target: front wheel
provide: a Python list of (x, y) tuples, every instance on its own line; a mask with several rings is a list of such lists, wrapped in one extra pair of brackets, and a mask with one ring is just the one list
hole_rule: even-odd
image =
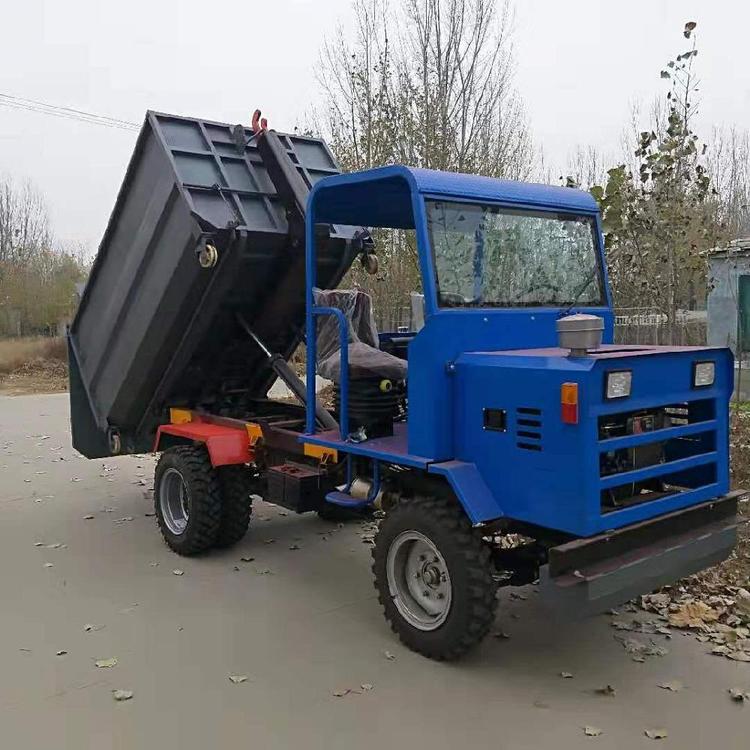
[(390, 626), (407, 647), (430, 658), (448, 660), (459, 658), (482, 640), (492, 626), (497, 605), (496, 595), (497, 585), (493, 578), (490, 552), (460, 507), (453, 500), (429, 497), (419, 497), (399, 503), (380, 524), (373, 550), (373, 570), (380, 601)]

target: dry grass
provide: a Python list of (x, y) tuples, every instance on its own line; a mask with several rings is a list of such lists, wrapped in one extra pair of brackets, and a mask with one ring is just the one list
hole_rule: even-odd
[(67, 352), (65, 339), (59, 338), (35, 337), (37, 338), (20, 338), (0, 340), (0, 376), (9, 374), (38, 361), (56, 361), (67, 362)]
[(60, 391), (67, 389), (67, 346), (64, 338), (39, 338), (0, 339), (0, 388), (11, 393), (26, 393)]

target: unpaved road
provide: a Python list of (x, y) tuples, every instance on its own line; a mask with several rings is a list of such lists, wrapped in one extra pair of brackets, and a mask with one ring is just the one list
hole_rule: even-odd
[[(65, 748), (191, 750), (195, 748), (429, 748), (558, 749), (573, 748), (705, 748), (730, 750), (750, 747), (750, 706), (731, 703), (728, 687), (750, 688), (750, 665), (708, 656), (707, 647), (679, 634), (658, 641), (670, 649), (666, 656), (635, 664), (615, 639), (607, 616), (575, 623), (551, 622), (530, 589), (526, 601), (503, 594), (498, 624), (511, 638), (489, 639), (472, 657), (453, 665), (433, 663), (402, 649), (384, 623), (371, 585), (368, 548), (357, 523), (338, 530), (312, 516), (295, 517), (260, 503), (251, 533), (237, 548), (198, 559), (179, 559), (162, 544), (144, 492), (151, 484), (153, 458), (130, 457), (90, 462), (76, 456), (69, 444), (66, 395), (0, 397), (0, 747), (10, 750)], [(134, 690), (134, 699), (120, 704), (113, 701), (111, 689)], [(677, 694), (657, 687), (659, 682), (678, 679), (687, 687)], [(666, 728), (669, 738), (655, 742), (643, 735), (650, 728)], [(332, 692), (365, 684), (373, 689), (336, 698)], [(613, 684), (615, 697), (593, 694), (594, 688)], [(584, 737), (584, 724), (602, 728), (601, 737)], [(96, 668), (95, 659), (118, 659), (114, 668)], [(233, 685), (228, 675), (248, 675), (248, 681)], [(105, 626), (85, 633), (85, 623)]]

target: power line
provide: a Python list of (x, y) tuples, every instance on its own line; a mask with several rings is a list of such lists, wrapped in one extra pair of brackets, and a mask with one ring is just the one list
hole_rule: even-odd
[(52, 105), (40, 101), (19, 97), (12, 95), (0, 93), (0, 105), (10, 109), (35, 112), (65, 119), (80, 121), (108, 127), (132, 131), (140, 130), (140, 126), (136, 123), (120, 119), (88, 112), (68, 107)]

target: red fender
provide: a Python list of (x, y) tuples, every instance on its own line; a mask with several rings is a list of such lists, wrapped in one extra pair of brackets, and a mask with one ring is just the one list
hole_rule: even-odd
[(205, 444), (209, 454), (212, 466), (216, 467), (228, 465), (245, 464), (251, 462), (254, 458), (254, 452), (247, 429), (198, 421), (193, 421), (180, 424), (166, 424), (158, 427), (154, 447), (155, 452), (159, 451), (162, 435), (169, 435), (186, 440)]

